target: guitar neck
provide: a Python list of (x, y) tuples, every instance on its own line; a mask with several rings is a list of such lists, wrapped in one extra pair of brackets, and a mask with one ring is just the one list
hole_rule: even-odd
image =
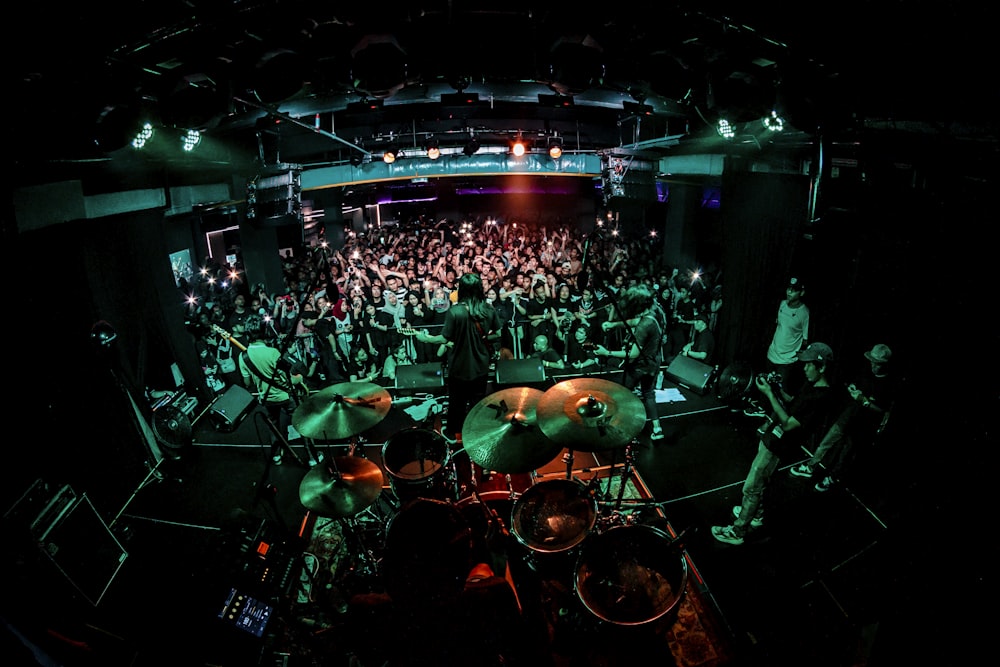
[(231, 342), (232, 344), (245, 353), (247, 351), (247, 347), (243, 344), (230, 333), (223, 329), (217, 325), (213, 325), (213, 330), (215, 331)]

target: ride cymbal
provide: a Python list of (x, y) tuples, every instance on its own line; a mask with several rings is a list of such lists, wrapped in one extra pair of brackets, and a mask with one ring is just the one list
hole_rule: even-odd
[(292, 424), (303, 437), (321, 440), (337, 440), (351, 437), (374, 426), (383, 420), (391, 407), (392, 400), (387, 390), (376, 384), (360, 382), (349, 382), (330, 386), (315, 393), (303, 400), (292, 416)]
[(383, 487), (383, 475), (378, 465), (364, 458), (353, 456), (334, 457), (332, 461), (318, 465), (307, 472), (300, 484), (299, 495), (302, 505), (324, 517), (347, 518), (354, 516), (372, 505), (379, 496)]
[(629, 443), (642, 429), (646, 420), (644, 404), (632, 391), (616, 383), (596, 378), (578, 378), (558, 383), (543, 393), (536, 407), (537, 422), (543, 433), (555, 442), (570, 449), (590, 452), (619, 447)]
[(504, 473), (523, 473), (533, 471), (554, 459), (563, 448), (552, 441), (539, 429), (536, 419), (536, 406), (543, 393), (539, 390), (525, 387), (514, 387), (495, 392), (477, 403), (469, 412), (462, 426), (463, 446), (470, 459), (484, 469)]

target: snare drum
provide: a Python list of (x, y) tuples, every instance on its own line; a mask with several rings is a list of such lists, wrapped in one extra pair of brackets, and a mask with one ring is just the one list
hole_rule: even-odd
[(437, 432), (419, 428), (409, 428), (392, 435), (384, 444), (382, 450), (382, 462), (389, 476), (390, 485), (397, 498), (402, 502), (419, 497), (453, 501), (457, 499), (456, 480), (447, 441)]

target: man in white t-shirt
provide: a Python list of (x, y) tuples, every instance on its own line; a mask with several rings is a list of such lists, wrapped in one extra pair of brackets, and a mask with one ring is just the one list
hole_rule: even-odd
[(781, 379), (781, 386), (793, 394), (799, 389), (796, 385), (801, 378), (794, 375), (795, 363), (798, 353), (808, 345), (809, 335), (809, 309), (802, 300), (805, 292), (805, 286), (800, 278), (792, 277), (786, 288), (786, 297), (779, 305), (776, 320), (776, 328), (767, 352), (767, 358), (769, 370), (777, 372)]

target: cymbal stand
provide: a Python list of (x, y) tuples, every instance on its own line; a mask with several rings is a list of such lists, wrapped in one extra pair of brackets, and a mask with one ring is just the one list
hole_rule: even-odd
[(631, 477), (634, 461), (634, 446), (637, 442), (635, 438), (625, 446), (625, 465), (621, 473), (620, 480), (620, 484), (615, 507), (616, 512), (620, 511), (624, 496), (626, 486)]
[(376, 572), (376, 567), (377, 561), (371, 549), (369, 549), (362, 534), (357, 530), (357, 520), (352, 517), (337, 519), (341, 526), (342, 533), (345, 537), (349, 536), (354, 539), (358, 547), (357, 550), (349, 551), (361, 561), (358, 567), (359, 573), (365, 576), (373, 576)]
[(566, 464), (566, 479), (573, 479), (573, 473), (574, 453), (572, 448), (567, 448), (566, 452), (563, 456), (563, 460)]

